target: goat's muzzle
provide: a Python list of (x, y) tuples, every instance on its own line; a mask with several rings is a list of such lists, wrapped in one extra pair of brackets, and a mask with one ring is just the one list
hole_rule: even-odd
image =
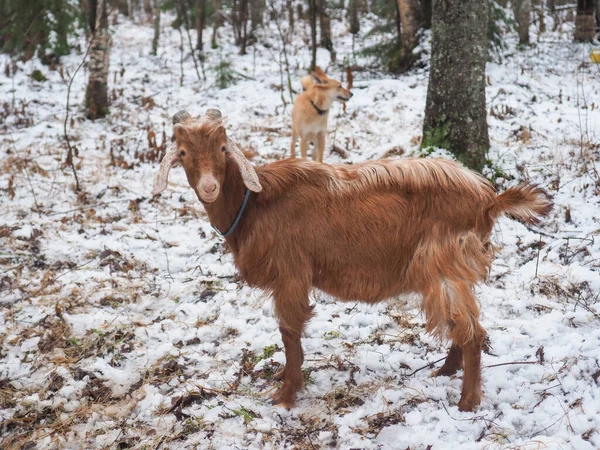
[(220, 191), (219, 182), (211, 175), (203, 175), (200, 180), (197, 186), (197, 192), (201, 200), (206, 203), (212, 203), (218, 198)]

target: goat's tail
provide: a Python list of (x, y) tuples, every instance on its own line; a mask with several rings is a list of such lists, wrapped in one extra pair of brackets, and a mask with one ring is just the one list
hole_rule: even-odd
[(496, 197), (495, 204), (491, 207), (490, 211), (493, 217), (497, 217), (504, 214), (522, 221), (529, 224), (534, 224), (539, 222), (539, 217), (547, 216), (553, 207), (553, 203), (548, 193), (535, 185), (531, 184), (523, 184), (508, 189)]

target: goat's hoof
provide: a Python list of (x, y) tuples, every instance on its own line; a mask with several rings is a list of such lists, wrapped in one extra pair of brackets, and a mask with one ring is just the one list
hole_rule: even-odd
[(282, 407), (288, 410), (290, 409), (294, 406), (293, 402), (292, 404), (290, 404), (286, 402), (280, 401), (273, 399), (270, 404), (276, 407)]
[(294, 395), (290, 395), (286, 393), (282, 393), (280, 388), (272, 397), (271, 404), (275, 406), (282, 407), (288, 410), (295, 406), (295, 402)]
[(433, 377), (443, 376), (447, 376), (449, 377), (456, 374), (460, 368), (449, 368), (442, 366), (442, 367), (433, 371), (430, 376)]
[(474, 396), (466, 398), (462, 397), (459, 401), (458, 406), (459, 411), (464, 412), (471, 412), (475, 411), (480, 404), (481, 400), (479, 396)]

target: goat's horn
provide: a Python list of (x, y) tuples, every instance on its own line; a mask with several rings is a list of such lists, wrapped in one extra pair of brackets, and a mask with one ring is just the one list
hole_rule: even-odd
[(254, 168), (246, 158), (241, 151), (232, 140), (228, 138), (226, 147), (228, 153), (236, 163), (240, 171), (245, 186), (250, 190), (254, 192), (258, 192), (263, 191), (259, 181), (258, 176)]
[(219, 109), (211, 108), (206, 111), (205, 116), (209, 119), (214, 121), (218, 121), (222, 120), (222, 114)]
[(192, 117), (189, 112), (185, 110), (181, 110), (174, 114), (172, 118), (173, 125), (180, 123), (181, 123), (187, 119)]
[(178, 148), (175, 141), (168, 150), (165, 155), (161, 162), (159, 170), (155, 178), (153, 185), (152, 194), (156, 195), (160, 193), (165, 190), (167, 186), (168, 178), (169, 171), (172, 165), (176, 163), (179, 159), (179, 155)]

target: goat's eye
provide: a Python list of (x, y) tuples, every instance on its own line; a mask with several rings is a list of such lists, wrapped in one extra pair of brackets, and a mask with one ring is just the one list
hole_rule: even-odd
[(221, 149), (222, 152), (226, 152), (226, 146), (222, 146)]
[(182, 151), (181, 149), (180, 154), (182, 157), (186, 155), (186, 153), (183, 149)]

